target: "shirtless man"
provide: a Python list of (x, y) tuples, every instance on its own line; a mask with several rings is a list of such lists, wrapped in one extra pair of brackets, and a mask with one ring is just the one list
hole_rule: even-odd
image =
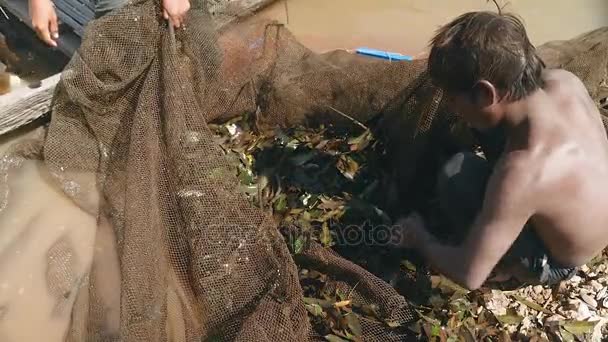
[(443, 89), (453, 109), (468, 123), (480, 139), (485, 159), (472, 153), (460, 153), (451, 158), (442, 169), (437, 183), (441, 206), (454, 228), (461, 229), (467, 235), (459, 246), (445, 245), (435, 239), (425, 228), (422, 218), (415, 213), (399, 221), (400, 247), (415, 248), (441, 273), (469, 289), (479, 288), (499, 263), (512, 275), (528, 284), (553, 284), (572, 276), (578, 267), (597, 255), (608, 243), (608, 141), (598, 110), (581, 81), (575, 75), (563, 70), (547, 70), (529, 40), (522, 22), (514, 16), (487, 12), (475, 12), (462, 15), (439, 30), (433, 40), (427, 68), (433, 81)]

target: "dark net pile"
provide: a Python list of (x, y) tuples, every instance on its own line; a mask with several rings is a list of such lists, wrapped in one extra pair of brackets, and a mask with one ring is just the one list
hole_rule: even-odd
[[(307, 316), (296, 265), (277, 226), (268, 213), (251, 204), (239, 191), (236, 177), (213, 138), (208, 123), (221, 122), (246, 113), (254, 114), (258, 130), (284, 126), (329, 124), (348, 127), (353, 119), (373, 126), (378, 136), (387, 141), (392, 181), (387, 183), (404, 208), (413, 207), (428, 185), (411, 182), (433, 165), (433, 158), (448, 146), (463, 147), (471, 142), (444, 105), (440, 91), (433, 87), (425, 72), (425, 61), (390, 62), (353, 55), (340, 51), (317, 55), (299, 43), (283, 26), (268, 22), (249, 24), (213, 20), (203, 3), (194, 1), (185, 29), (172, 32), (161, 18), (156, 3), (141, 0), (89, 25), (81, 48), (66, 69), (57, 90), (50, 123), (41, 153), (29, 153), (41, 157), (63, 191), (84, 209), (99, 218), (95, 252), (89, 276), (79, 284), (67, 341), (297, 341), (317, 339)], [(360, 267), (313, 242), (299, 255), (298, 264), (329, 275), (333, 285), (352, 295), (354, 302), (377, 305), (379, 320), (361, 319), (364, 341), (401, 341), (409, 336), (402, 328), (415, 319), (415, 311), (391, 286)], [(551, 66), (564, 66), (582, 78), (598, 104), (607, 93), (608, 31), (604, 29), (572, 42), (546, 45), (541, 51)], [(48, 276), (59, 296), (71, 290), (68, 264), (64, 273)]]

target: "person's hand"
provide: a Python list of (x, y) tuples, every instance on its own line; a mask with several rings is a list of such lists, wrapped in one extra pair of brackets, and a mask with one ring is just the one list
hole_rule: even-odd
[(169, 21), (175, 28), (179, 28), (183, 25), (186, 15), (190, 8), (190, 4), (189, 0), (162, 0), (163, 11), (163, 15), (165, 19)]
[(57, 47), (57, 39), (59, 38), (58, 29), (58, 22), (56, 12), (55, 12), (53, 3), (49, 0), (29, 0), (29, 13), (32, 21), (32, 25), (38, 37), (47, 44), (54, 47)]
[(395, 247), (402, 248), (415, 248), (421, 243), (425, 241), (428, 236), (423, 218), (418, 213), (414, 212), (408, 216), (397, 221), (396, 226), (397, 231), (394, 233), (395, 238), (393, 241)]

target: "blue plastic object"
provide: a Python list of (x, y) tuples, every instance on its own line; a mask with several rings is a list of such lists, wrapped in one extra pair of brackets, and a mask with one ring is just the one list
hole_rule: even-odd
[(410, 56), (391, 52), (368, 48), (359, 48), (355, 50), (359, 54), (379, 58), (390, 60), (401, 61), (411, 61), (414, 59)]

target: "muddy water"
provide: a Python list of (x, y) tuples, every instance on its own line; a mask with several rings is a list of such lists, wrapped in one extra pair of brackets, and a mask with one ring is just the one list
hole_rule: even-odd
[[(262, 12), (262, 17), (275, 19), (285, 24), (306, 45), (318, 51), (343, 48), (350, 49), (365, 46), (409, 54), (416, 54), (423, 51), (436, 28), (463, 12), (474, 10), (495, 10), (496, 6), (483, 0), (295, 0), (281, 0)], [(505, 8), (506, 11), (518, 13), (524, 20), (530, 36), (535, 44), (540, 44), (550, 40), (568, 39), (585, 32), (608, 24), (608, 0), (510, 0)], [(499, 3), (507, 3), (503, 0), (498, 0)]]
[[(76, 206), (50, 182), (50, 176), (41, 163), (34, 161), (28, 161), (8, 172), (8, 188), (0, 188), (1, 200), (8, 190), (8, 201), (4, 204), (0, 199), (0, 341), (5, 342), (50, 341), (48, 342), (63, 341), (70, 319), (71, 307), (77, 292), (73, 290), (79, 285), (90, 266), (96, 229), (96, 219)], [(34, 133), (25, 131), (0, 140), (0, 153), (7, 149), (8, 143), (32, 137)]]

